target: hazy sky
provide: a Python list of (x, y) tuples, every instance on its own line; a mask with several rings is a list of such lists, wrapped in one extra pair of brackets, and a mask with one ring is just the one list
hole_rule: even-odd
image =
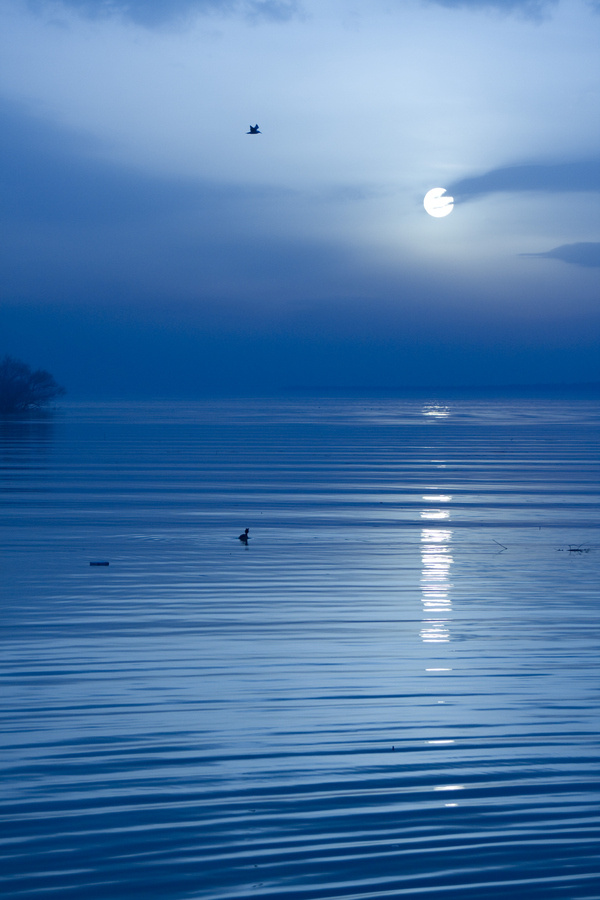
[[(221, 389), (266, 392), (293, 385), (390, 386), (600, 381), (600, 3), (589, 0), (94, 0), (0, 0), (0, 349), (51, 370), (72, 396), (127, 394), (187, 396)], [(428, 217), (422, 202), (426, 190), (445, 186), (456, 202), (447, 218)], [(245, 134), (257, 122), (262, 134)]]

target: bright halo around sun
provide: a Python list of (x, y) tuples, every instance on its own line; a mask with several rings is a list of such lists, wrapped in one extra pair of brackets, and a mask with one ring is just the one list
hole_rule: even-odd
[(454, 198), (449, 196), (444, 196), (447, 190), (443, 188), (433, 188), (427, 192), (423, 201), (425, 210), (430, 216), (437, 217), (444, 217), (450, 214), (453, 209), (454, 203)]

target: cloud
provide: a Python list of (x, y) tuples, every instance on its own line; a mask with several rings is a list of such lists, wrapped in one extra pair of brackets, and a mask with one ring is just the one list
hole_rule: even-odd
[(541, 191), (551, 193), (580, 192), (600, 192), (600, 159), (587, 161), (552, 164), (532, 164), (506, 167), (495, 169), (478, 176), (463, 179), (450, 185), (447, 190), (460, 202), (497, 192), (507, 193), (531, 191)]
[(183, 178), (154, 178), (123, 166), (119, 167), (95, 158), (97, 147), (91, 139), (19, 113), (12, 105), (0, 103), (0, 130), (4, 136), (0, 148), (0, 189), (2, 196), (0, 220), (13, 222), (64, 223), (76, 226), (86, 223), (109, 224), (133, 220), (146, 220), (148, 216), (166, 214), (172, 209), (191, 208), (201, 203), (203, 193), (199, 185)]
[(252, 19), (260, 18), (283, 21), (291, 19), (298, 11), (298, 0), (29, 0), (30, 6), (37, 11), (54, 7), (58, 4), (74, 9), (88, 17), (95, 18), (115, 15), (128, 18), (138, 24), (148, 27), (156, 27), (180, 19), (204, 13), (220, 13), (227, 14), (239, 12)]
[(531, 18), (541, 18), (550, 7), (555, 5), (559, 0), (428, 0), (428, 2), (448, 8), (479, 9), (490, 9), (505, 13), (517, 12)]
[(577, 243), (562, 245), (546, 252), (519, 254), (521, 256), (553, 259), (588, 268), (600, 267), (600, 242), (581, 242)]
[(282, 225), (286, 208), (298, 225), (303, 216), (312, 221), (315, 200), (284, 188), (245, 185), (222, 186), (205, 179), (158, 175), (100, 158), (102, 143), (23, 112), (17, 104), (0, 103), (0, 198), (0, 278), (4, 300), (11, 297), (56, 298), (114, 303), (133, 298), (142, 305), (157, 302), (201, 303), (204, 311), (236, 296), (252, 303), (252, 318), (269, 317), (284, 295), (286, 308), (328, 295), (353, 296), (357, 291), (355, 273), (343, 245), (293, 226), (289, 233)]

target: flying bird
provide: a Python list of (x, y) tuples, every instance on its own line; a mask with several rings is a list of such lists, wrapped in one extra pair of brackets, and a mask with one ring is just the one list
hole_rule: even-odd
[(249, 528), (246, 528), (244, 532), (240, 535), (239, 536), (239, 540), (245, 544), (247, 544), (249, 539), (248, 536)]
[(250, 130), (245, 133), (250, 134), (258, 134), (262, 133), (260, 132), (258, 124), (254, 126), (250, 125)]

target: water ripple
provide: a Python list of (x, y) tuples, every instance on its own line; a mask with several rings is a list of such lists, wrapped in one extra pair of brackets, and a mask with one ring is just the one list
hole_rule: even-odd
[[(227, 900), (256, 896), (282, 900), (364, 900), (388, 897), (597, 900), (600, 895), (600, 775), (598, 586), (600, 582), (598, 409), (590, 400), (309, 400), (72, 407), (54, 421), (4, 423), (0, 432), (3, 588), (0, 882), (4, 898)], [(236, 539), (245, 526), (251, 527), (248, 548)], [(88, 566), (94, 558), (111, 562), (105, 569)]]

